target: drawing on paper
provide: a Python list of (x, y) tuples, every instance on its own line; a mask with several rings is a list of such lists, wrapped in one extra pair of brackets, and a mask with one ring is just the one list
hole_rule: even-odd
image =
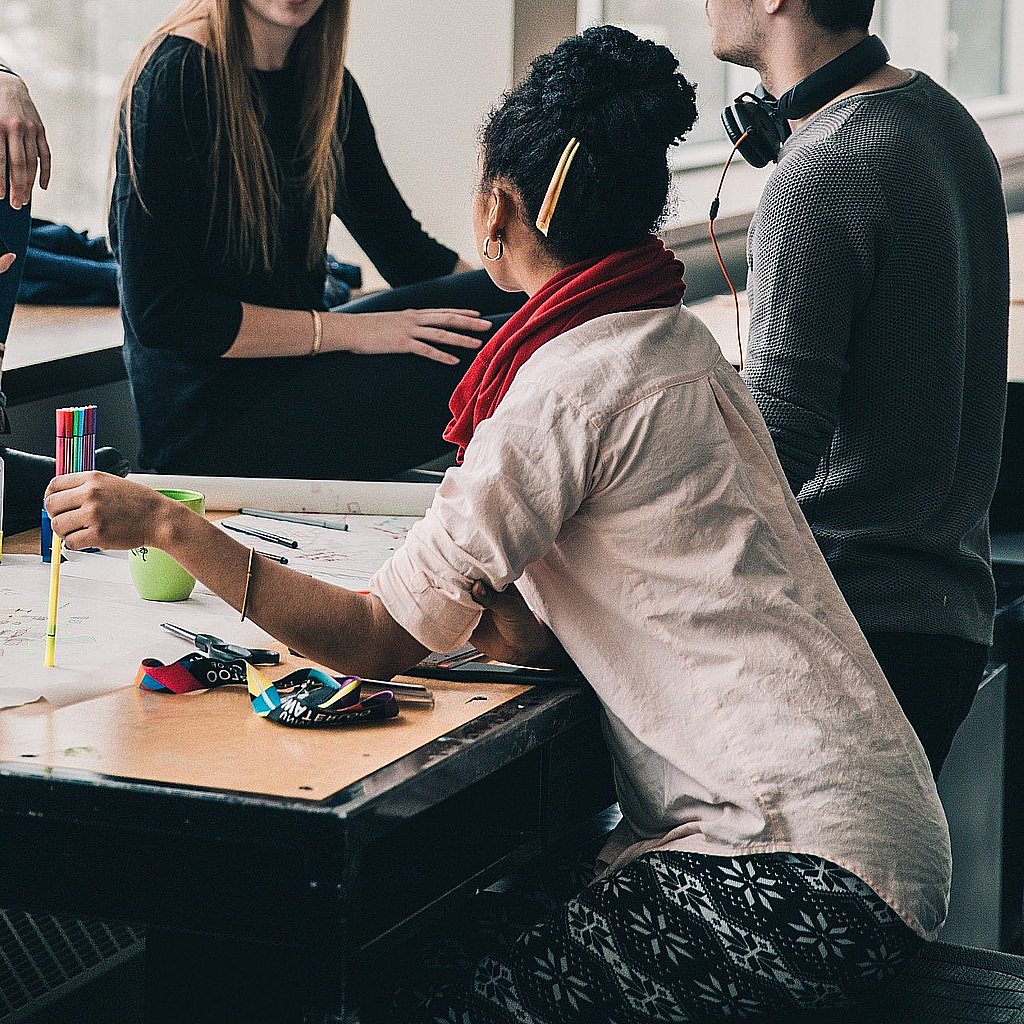
[[(47, 615), (34, 610), (17, 607), (0, 607), (0, 656), (9, 651), (42, 650), (45, 643), (47, 624)], [(61, 631), (60, 641), (62, 645), (95, 645), (99, 640), (87, 630), (88, 616), (69, 616), (60, 617)]]

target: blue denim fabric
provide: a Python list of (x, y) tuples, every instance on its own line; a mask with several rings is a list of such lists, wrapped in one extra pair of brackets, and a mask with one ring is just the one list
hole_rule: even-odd
[(3, 252), (10, 251), (16, 253), (17, 258), (13, 266), (6, 274), (0, 275), (0, 344), (6, 341), (24, 267), (31, 220), (30, 207), (26, 206), (19, 210), (13, 210), (6, 199), (0, 201), (0, 243), (3, 247)]
[(32, 220), (18, 302), (50, 305), (118, 306), (117, 265), (107, 246), (105, 237), (90, 237), (86, 232), (77, 232), (68, 226), (43, 220)]

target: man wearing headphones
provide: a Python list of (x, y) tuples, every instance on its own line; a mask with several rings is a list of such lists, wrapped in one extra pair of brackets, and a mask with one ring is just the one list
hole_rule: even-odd
[(841, 588), (938, 774), (957, 728), (968, 712), (986, 663), (995, 609), (987, 514), (998, 474), (1005, 400), (1009, 288), (1006, 213), (997, 164), (976, 122), (955, 99), (925, 74), (893, 68), (881, 40), (867, 34), (875, 0), (707, 0), (716, 57), (757, 69), (764, 88), (738, 98), (722, 118), (741, 154), (757, 166), (778, 160), (752, 223), (748, 241), (748, 285), (752, 317), (745, 379), (769, 426), (785, 473)]

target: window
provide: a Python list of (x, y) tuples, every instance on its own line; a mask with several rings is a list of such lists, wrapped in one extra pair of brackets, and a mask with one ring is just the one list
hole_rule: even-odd
[(881, 11), (882, 30), (898, 63), (918, 68), (940, 81), (980, 116), (995, 110), (1024, 106), (1024, 0), (914, 0), (885, 0)]
[(703, 162), (701, 144), (718, 143), (725, 137), (718, 117), (724, 105), (737, 94), (754, 86), (758, 79), (751, 70), (719, 62), (711, 53), (711, 33), (705, 16), (703, 0), (600, 0), (580, 6), (581, 24), (604, 22), (620, 25), (640, 36), (670, 46), (679, 57), (683, 74), (697, 85), (699, 120), (688, 138), (689, 144), (679, 153), (690, 162)]
[(8, 0), (0, 6), (0, 56), (24, 77), (43, 118), (54, 156), (54, 176), (48, 192), (35, 191), (33, 213), (98, 233), (105, 233), (106, 177), (116, 95), (124, 71), (148, 32), (177, 5), (171, 0), (63, 0), (59, 3), (41, 3), (36, 0)]
[[(979, 116), (1005, 109), (1024, 109), (1024, 0), (878, 0), (873, 28), (885, 38), (897, 65), (920, 69), (945, 85)], [(718, 117), (725, 103), (757, 82), (751, 71), (718, 62), (710, 52), (710, 32), (705, 17), (703, 0), (581, 0), (578, 6), (580, 26), (603, 21), (621, 25), (639, 34), (671, 46), (680, 58), (683, 72), (697, 83), (700, 118), (688, 145), (680, 150), (679, 165), (694, 165), (718, 157), (725, 136)]]

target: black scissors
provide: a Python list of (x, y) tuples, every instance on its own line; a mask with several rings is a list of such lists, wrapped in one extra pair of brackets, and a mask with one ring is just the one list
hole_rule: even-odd
[(194, 644), (197, 649), (217, 660), (226, 661), (243, 660), (255, 666), (274, 666), (280, 663), (280, 653), (274, 650), (264, 649), (253, 649), (228, 643), (213, 635), (194, 633), (169, 623), (162, 623), (161, 628)]

